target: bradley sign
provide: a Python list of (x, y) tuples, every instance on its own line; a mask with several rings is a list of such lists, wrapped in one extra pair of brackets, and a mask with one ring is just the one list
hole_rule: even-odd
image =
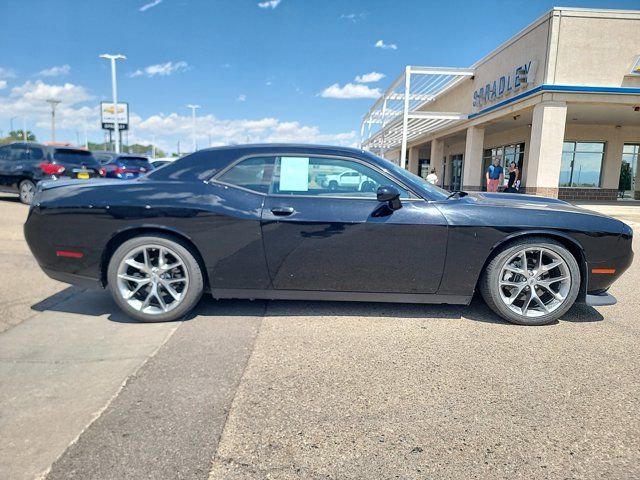
[(522, 91), (535, 82), (537, 66), (537, 62), (533, 60), (523, 65), (517, 66), (512, 74), (504, 75), (473, 92), (473, 107), (482, 107), (497, 100), (510, 95), (515, 92)]

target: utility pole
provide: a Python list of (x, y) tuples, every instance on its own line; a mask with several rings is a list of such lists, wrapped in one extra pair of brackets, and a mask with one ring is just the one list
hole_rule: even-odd
[(83, 117), (84, 136), (85, 149), (89, 150), (88, 149), (88, 142), (87, 125), (87, 121), (86, 117), (87, 116)]
[(23, 141), (26, 142), (27, 142), (28, 138), (27, 139), (26, 122), (26, 117), (23, 116)]
[(192, 153), (196, 151), (197, 147), (196, 140), (196, 110), (202, 107), (198, 105), (189, 104), (185, 106), (190, 109), (191, 109), (192, 113)]
[(120, 59), (124, 60), (127, 58), (123, 55), (118, 54), (116, 55), (107, 54), (103, 54), (98, 57), (110, 60), (111, 64), (112, 88), (112, 92), (114, 108), (114, 120), (115, 142), (115, 152), (120, 154), (120, 142), (118, 116), (117, 84), (116, 71), (116, 60)]
[(49, 99), (45, 101), (51, 105), (51, 141), (54, 142), (56, 141), (55, 134), (56, 133), (55, 126), (55, 115), (56, 107), (60, 102), (61, 104), (61, 100), (53, 99)]

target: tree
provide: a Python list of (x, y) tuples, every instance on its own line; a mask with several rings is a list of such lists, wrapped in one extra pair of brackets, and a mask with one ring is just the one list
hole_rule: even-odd
[[(153, 149), (152, 145), (133, 144), (128, 146), (122, 144), (122, 153), (128, 153), (142, 155), (151, 156)], [(88, 144), (89, 150), (95, 151), (96, 150), (111, 150), (112, 148), (111, 143), (97, 143), (89, 142)], [(166, 156), (165, 152), (160, 149), (156, 147), (156, 157), (164, 157)]]
[[(23, 134), (23, 129), (19, 129), (10, 131), (8, 136), (0, 139), (0, 144), (6, 144), (18, 141), (24, 141)], [(36, 141), (36, 137), (34, 133), (28, 130), (27, 130), (26, 135), (27, 137), (27, 141)]]

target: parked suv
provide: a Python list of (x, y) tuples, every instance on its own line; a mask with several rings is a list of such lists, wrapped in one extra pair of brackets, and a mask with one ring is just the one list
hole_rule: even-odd
[(368, 192), (375, 191), (378, 185), (374, 183), (371, 179), (354, 170), (348, 170), (338, 174), (329, 174), (323, 175), (319, 180), (321, 186), (332, 191), (338, 190), (357, 191), (364, 191)]
[(129, 154), (118, 154), (113, 152), (97, 151), (93, 154), (100, 162), (105, 171), (106, 178), (131, 179), (146, 174), (154, 168), (147, 157), (141, 155)]
[(19, 193), (21, 203), (30, 204), (36, 189), (36, 184), (43, 180), (55, 180), (61, 178), (69, 178), (82, 180), (99, 177), (104, 175), (99, 163), (88, 150), (70, 147), (49, 146), (33, 142), (18, 142), (0, 147), (0, 190), (6, 192)]

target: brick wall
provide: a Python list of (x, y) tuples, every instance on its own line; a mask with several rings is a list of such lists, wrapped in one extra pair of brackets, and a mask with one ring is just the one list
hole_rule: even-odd
[(617, 199), (619, 193), (617, 189), (593, 188), (560, 188), (559, 191), (558, 198), (564, 200), (590, 200), (613, 201)]

